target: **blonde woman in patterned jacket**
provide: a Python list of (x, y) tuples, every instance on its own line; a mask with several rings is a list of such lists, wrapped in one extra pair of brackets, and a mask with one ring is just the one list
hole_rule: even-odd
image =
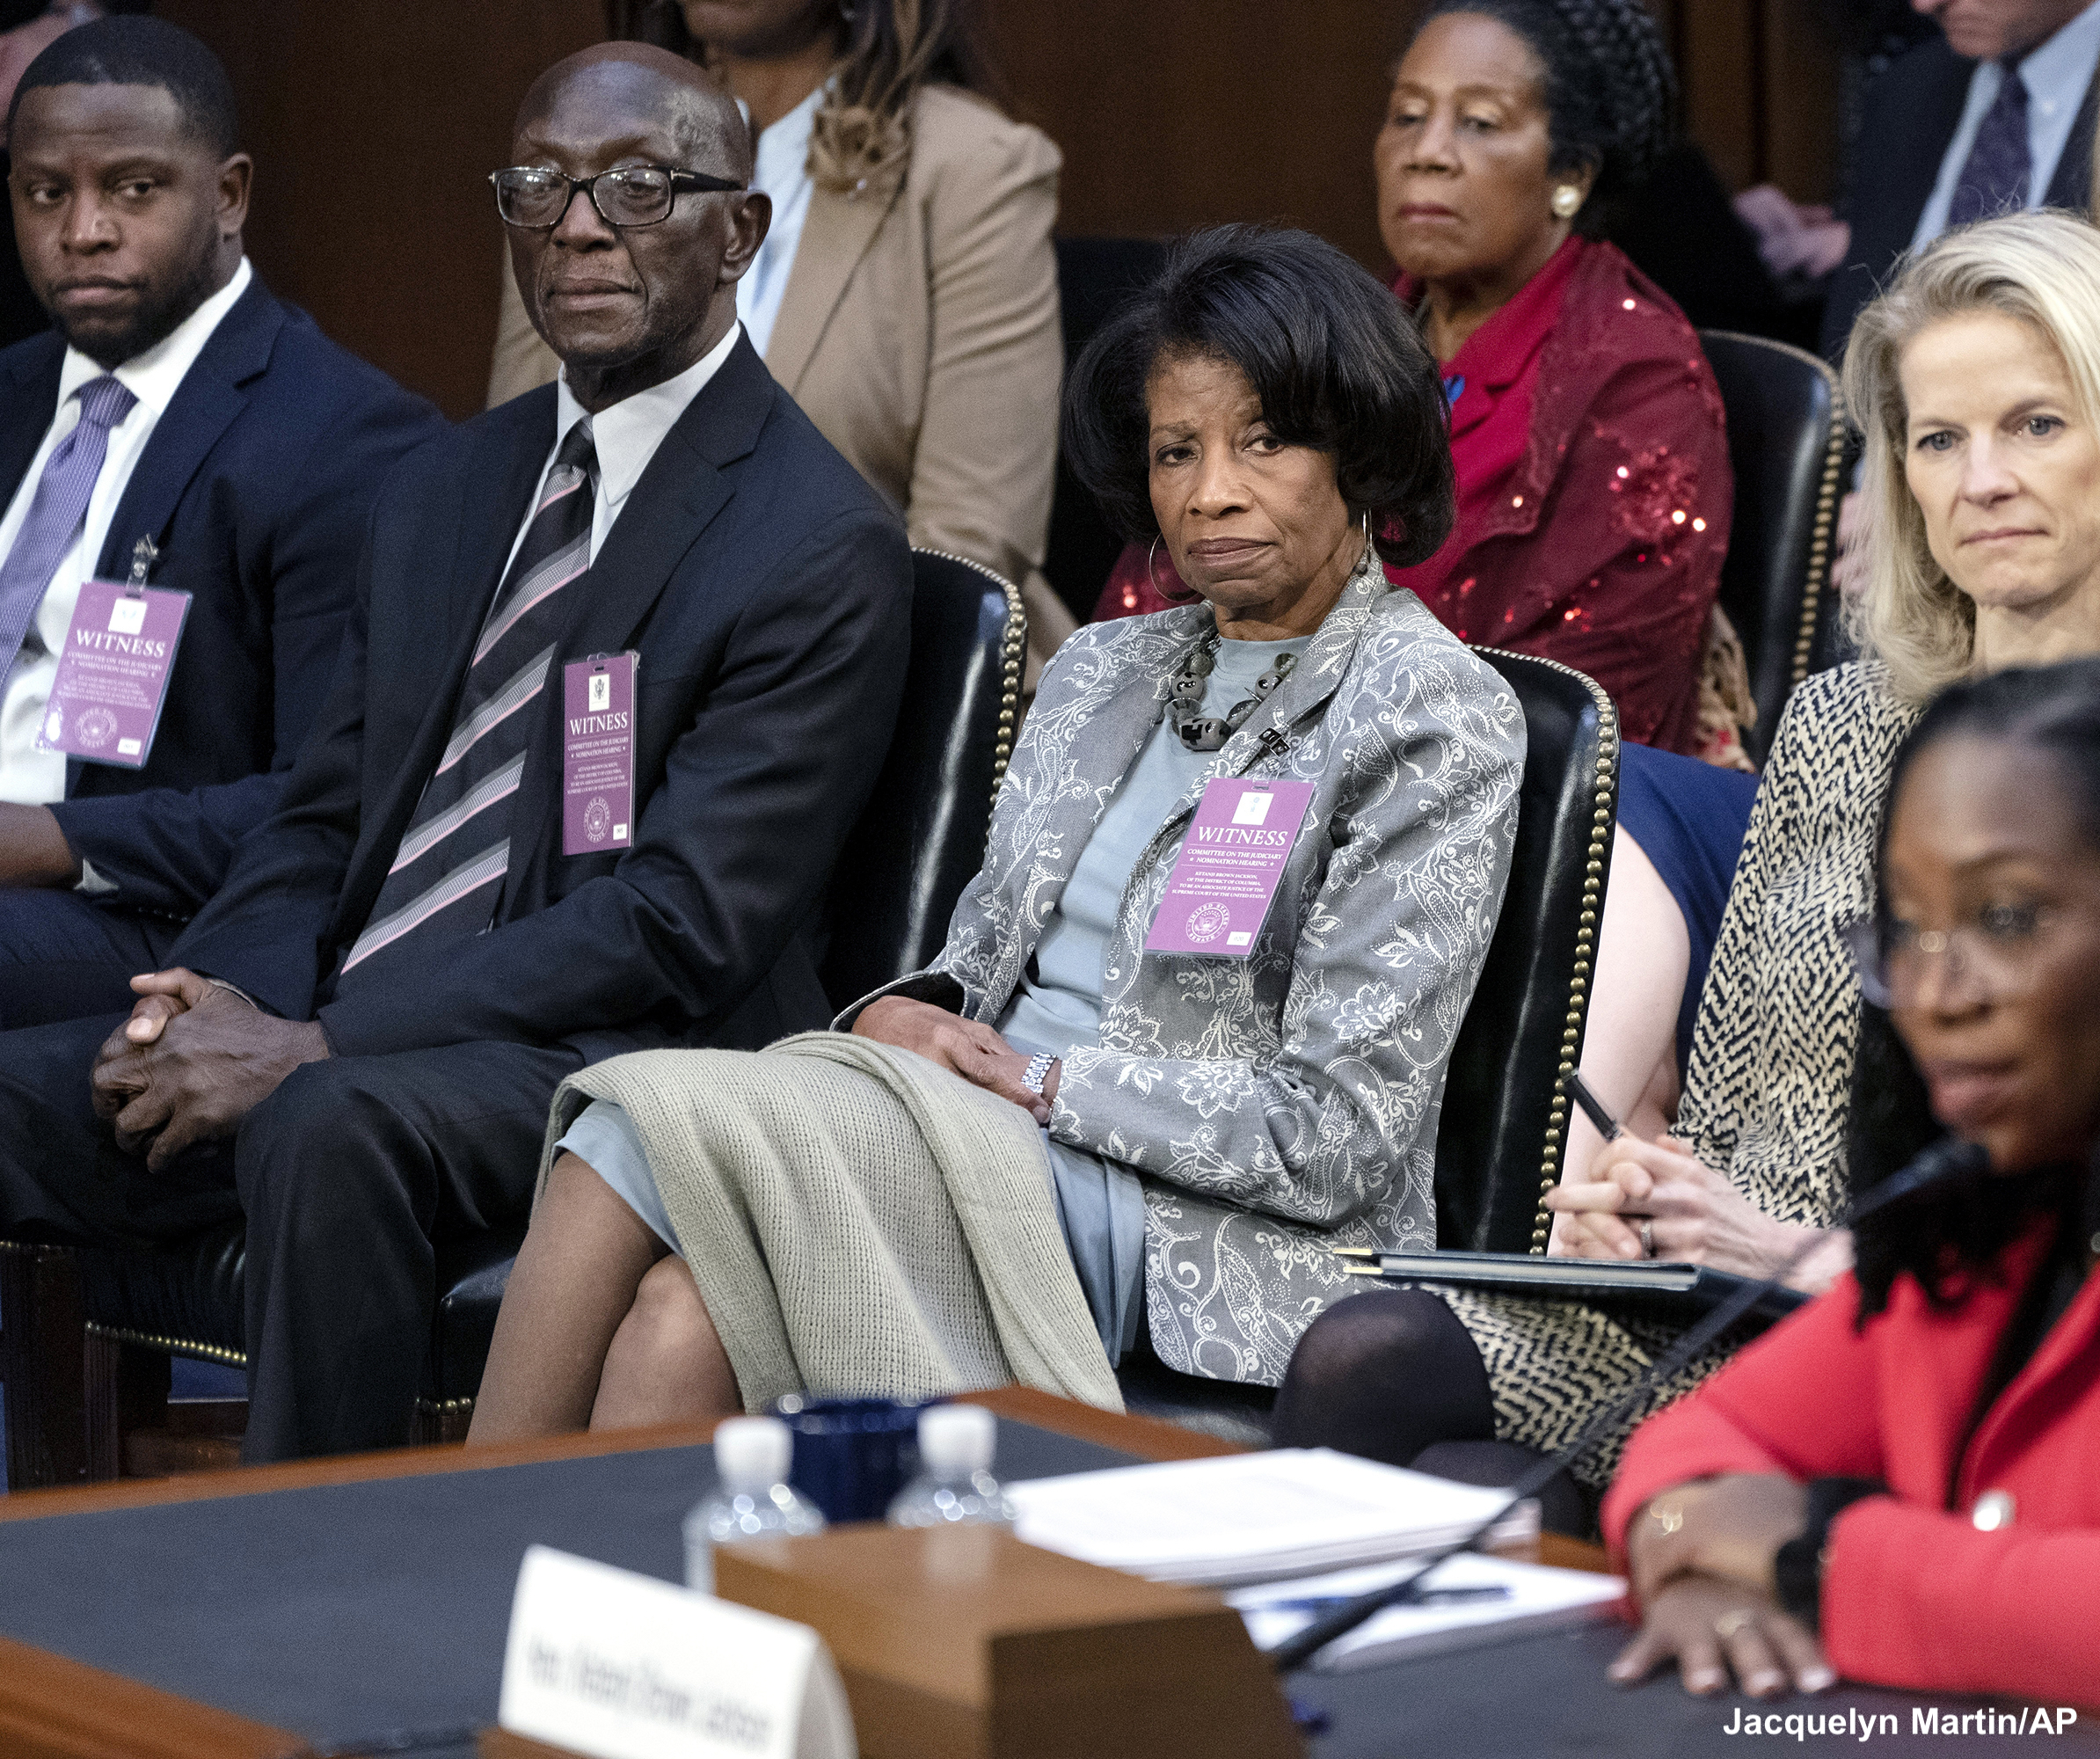
[[(1898, 747), (1929, 698), (1952, 679), (2100, 651), (2100, 232), (2067, 214), (2035, 211), (1948, 233), (1911, 260), (1856, 324), (1845, 362), (1846, 398), (1864, 433), (1870, 579), (1858, 631), (1865, 659), (1805, 681), (1785, 710), (1755, 805), (1702, 998), (1675, 1134), (1653, 1143), (1623, 1136), (1547, 1200), (1557, 1214), (1551, 1251), (1584, 1256), (1695, 1262), (1761, 1278), (1819, 1233), (1824, 1237), (1789, 1280), (1818, 1293), (1850, 1265), (1850, 1237), (1827, 1226), (1848, 1199), (1847, 1139), (1862, 993), (1841, 931), (1872, 914), (1874, 857), (1887, 780)], [(1324, 1443), (1430, 1469), (1519, 1465), (1487, 1441), (1548, 1452), (1645, 1368), (1670, 1334), (1588, 1307), (1456, 1293), (1377, 1295), (1312, 1329), (1279, 1399), (1279, 1441)], [(1601, 1488), (1618, 1455), (1615, 1443), (1578, 1464), (1582, 1481)]]
[[(1111, 1363), (1142, 1347), (1183, 1373), (1274, 1385), (1306, 1324), (1348, 1289), (1329, 1245), (1434, 1244), (1433, 1151), (1448, 1055), (1488, 948), (1510, 864), (1525, 739), (1520, 709), (1499, 679), (1380, 566), (1433, 552), (1452, 521), (1452, 476), (1436, 366), (1383, 287), (1337, 251), (1305, 234), (1231, 227), (1197, 236), (1090, 347), (1068, 391), (1065, 434), (1082, 476), (1131, 534), (1161, 544), (1200, 598), (1156, 615), (1081, 630), (1050, 665), (1000, 793), (983, 869), (959, 901), (940, 959), (814, 1033), (754, 1055), (676, 1052), (599, 1065), (556, 1102), (559, 1142), (502, 1310), (473, 1432), (478, 1440), (755, 1409), (803, 1385), (918, 1397), (1012, 1377), (1114, 1403)], [(1267, 916), (1210, 922), (1206, 906), (1163, 900), (1207, 788), (1235, 797), (1251, 782), (1292, 840)], [(1179, 934), (1182, 951), (1148, 950), (1156, 933)]]

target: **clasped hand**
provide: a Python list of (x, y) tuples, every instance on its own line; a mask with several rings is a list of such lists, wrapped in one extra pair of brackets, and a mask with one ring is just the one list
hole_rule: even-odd
[[(1653, 1144), (1623, 1135), (1599, 1151), (1584, 1179), (1549, 1190), (1545, 1202), (1557, 1214), (1548, 1250), (1556, 1255), (1637, 1260), (1645, 1255), (1638, 1223), (1645, 1220), (1658, 1259), (1703, 1265), (1757, 1279), (1768, 1275), (1821, 1230), (1772, 1221), (1749, 1202), (1729, 1180), (1689, 1153), (1687, 1144), (1668, 1136)], [(1789, 1274), (1793, 1286), (1819, 1293), (1850, 1261), (1846, 1237), (1833, 1235), (1827, 1248), (1814, 1252)]]
[(1611, 1677), (1622, 1682), (1636, 1682), (1663, 1662), (1675, 1659), (1687, 1690), (1703, 1695), (1723, 1689), (1732, 1670), (1747, 1694), (1764, 1698), (1793, 1685), (1803, 1691), (1821, 1691), (1835, 1681), (1814, 1634), (1776, 1604), (1772, 1562), (1779, 1547), (1801, 1531), (1805, 1521), (1805, 1491), (1800, 1484), (1777, 1474), (1738, 1474), (1696, 1481), (1658, 1495), (1635, 1518), (1625, 1541), (1629, 1572), (1644, 1611), (1643, 1630), (1611, 1664)]
[(131, 1015), (99, 1049), (91, 1077), (92, 1102), (98, 1115), (113, 1122), (119, 1147), (144, 1155), (155, 1171), (197, 1142), (225, 1137), (300, 1064), (326, 1058), (330, 1051), (318, 1023), (288, 1021), (266, 1013), (237, 993), (182, 967), (133, 978), (132, 987), (141, 996)]
[(1031, 1059), (1014, 1049), (995, 1029), (921, 1001), (895, 996), (881, 997), (864, 1009), (851, 1028), (854, 1033), (915, 1053), (1031, 1113), (1039, 1125), (1048, 1123), (1062, 1065), (1054, 1065), (1041, 1097), (1026, 1088), (1020, 1080)]

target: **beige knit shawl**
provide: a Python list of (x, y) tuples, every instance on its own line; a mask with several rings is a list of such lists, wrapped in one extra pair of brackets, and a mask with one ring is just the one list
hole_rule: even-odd
[(541, 1170), (543, 1186), (555, 1142), (590, 1098), (617, 1101), (637, 1126), (685, 1258), (730, 1357), (747, 1409), (760, 1412), (789, 1393), (881, 1395), (910, 1401), (1015, 1382), (1115, 1411), (1123, 1404), (1061, 1236), (1041, 1135), (1027, 1113), (919, 1056), (849, 1034), (818, 1032), (785, 1039), (760, 1053), (660, 1049), (618, 1057), (580, 1070), (558, 1090)]

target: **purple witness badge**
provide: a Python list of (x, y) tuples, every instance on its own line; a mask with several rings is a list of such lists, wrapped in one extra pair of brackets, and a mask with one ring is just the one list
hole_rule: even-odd
[(635, 680), (638, 654), (630, 652), (566, 664), (564, 675), (563, 851), (565, 856), (621, 852), (632, 845)]
[(1239, 959), (1251, 955), (1297, 836), (1315, 785), (1309, 782), (1216, 778), (1207, 784), (1187, 832), (1145, 945), (1146, 950)]
[(88, 761), (133, 768), (144, 766), (154, 740), (191, 598), (187, 592), (89, 580), (80, 589), (41, 724), (39, 745)]

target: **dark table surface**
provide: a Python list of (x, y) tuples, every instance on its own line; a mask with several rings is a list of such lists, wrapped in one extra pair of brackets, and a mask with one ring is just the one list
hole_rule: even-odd
[[(305, 1736), (324, 1752), (354, 1752), (413, 1733), (428, 1755), (470, 1755), (472, 1730), (493, 1721), (515, 1573), (527, 1546), (536, 1542), (667, 1580), (682, 1580), (682, 1517), (714, 1482), (709, 1449), (686, 1446), (0, 1522), (0, 1635)], [(2009, 1737), (1912, 1737), (1913, 1705), (1973, 1711), (1973, 1701), (1852, 1690), (1768, 1707), (1738, 1697), (1695, 1702), (1668, 1680), (1626, 1692), (1608, 1685), (1602, 1669), (1624, 1632), (1606, 1627), (1534, 1637), (1344, 1676), (1299, 1676), (1293, 1696), (1330, 1719), (1312, 1748), (1316, 1759), (1538, 1755), (1679, 1755), (1804, 1749), (1996, 1753)], [(998, 1470), (1015, 1480), (1129, 1463), (1130, 1455), (1002, 1419)], [(1894, 1714), (1898, 1731), (1791, 1738), (1727, 1733), (1736, 1716)], [(2058, 1749), (2100, 1751), (2100, 1721), (2053, 1742)]]

